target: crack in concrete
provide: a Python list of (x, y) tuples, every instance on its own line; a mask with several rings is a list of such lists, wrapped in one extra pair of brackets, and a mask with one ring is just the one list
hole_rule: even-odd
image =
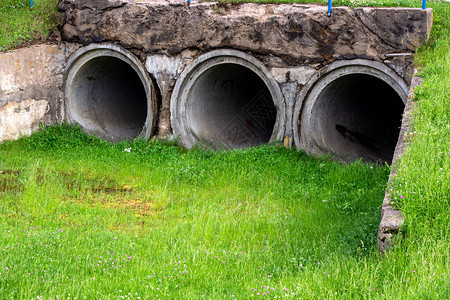
[(361, 23), (364, 27), (364, 28), (368, 29), (371, 33), (377, 37), (383, 42), (387, 45), (395, 49), (399, 48), (398, 47), (390, 43), (384, 39), (367, 25), (366, 24), (359, 15), (357, 10), (354, 11), (356, 17)]

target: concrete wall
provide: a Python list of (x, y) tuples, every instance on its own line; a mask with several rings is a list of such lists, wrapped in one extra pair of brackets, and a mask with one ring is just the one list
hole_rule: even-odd
[(0, 141), (16, 139), (23, 135), (28, 135), (39, 129), (40, 122), (45, 125), (59, 123), (64, 119), (63, 100), (63, 80), (67, 58), (78, 46), (69, 44), (64, 44), (59, 47), (55, 45), (37, 45), (0, 54)]

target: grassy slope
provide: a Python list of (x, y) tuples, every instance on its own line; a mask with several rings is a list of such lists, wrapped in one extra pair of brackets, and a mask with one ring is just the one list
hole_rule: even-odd
[(407, 137), (410, 142), (409, 147), (399, 164), (399, 173), (395, 181), (393, 197), (399, 206), (403, 208), (407, 216), (410, 227), (415, 228), (420, 232), (435, 233), (443, 237), (448, 236), (450, 187), (450, 95), (450, 4), (446, 3), (439, 5), (435, 5), (434, 14), (435, 15), (433, 32), (429, 43), (419, 51), (416, 61), (419, 65), (424, 66), (420, 74), (424, 79), (423, 87), (416, 91), (415, 103), (416, 107), (413, 117), (412, 127), (413, 133)]
[(0, 0), (0, 51), (10, 49), (18, 46), (25, 42), (30, 42), (34, 40), (39, 40), (46, 39), (48, 34), (56, 30), (56, 22), (58, 18), (57, 10), (56, 6), (57, 0), (34, 0), (34, 5), (32, 10), (30, 7), (30, 0)]

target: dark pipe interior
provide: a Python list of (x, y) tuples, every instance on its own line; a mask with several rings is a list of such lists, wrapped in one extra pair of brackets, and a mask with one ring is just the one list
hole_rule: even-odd
[(95, 58), (83, 65), (75, 76), (70, 88), (70, 92), (72, 107), (75, 111), (72, 114), (76, 116), (76, 121), (89, 130), (109, 139), (131, 139), (136, 137), (142, 132), (147, 116), (147, 99), (145, 89), (139, 76), (133, 68), (127, 63), (117, 58), (106, 56)]
[(194, 83), (188, 95), (186, 112), (191, 131), (199, 142), (214, 147), (239, 148), (258, 145), (269, 141), (273, 131), (276, 119), (276, 111), (270, 91), (261, 78), (251, 70), (241, 65), (228, 63), (214, 66), (208, 69), (199, 76)]
[(352, 74), (338, 78), (325, 87), (318, 96), (312, 111), (313, 129), (314, 139), (323, 150), (330, 151), (339, 157), (346, 159), (354, 159), (361, 158), (366, 161), (391, 162), (399, 134), (404, 104), (399, 96), (391, 86), (382, 80), (366, 74)]

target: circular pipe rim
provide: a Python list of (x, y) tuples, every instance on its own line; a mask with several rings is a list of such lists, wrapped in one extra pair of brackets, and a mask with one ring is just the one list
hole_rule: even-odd
[[(94, 134), (98, 133), (85, 127), (74, 119), (71, 109), (70, 88), (70, 84), (83, 66), (90, 61), (96, 58), (103, 57), (110, 57), (119, 59), (128, 64), (138, 75), (145, 90), (147, 101), (147, 116), (141, 132), (136, 138), (151, 138), (155, 125), (157, 104), (155, 98), (154, 85), (149, 74), (141, 61), (134, 55), (122, 47), (111, 43), (95, 43), (81, 48), (74, 52), (67, 61), (67, 66), (64, 77), (64, 119), (70, 124), (77, 124), (86, 132)], [(102, 137), (108, 139), (107, 135)]]
[(294, 115), (292, 121), (294, 140), (297, 150), (303, 150), (309, 153), (325, 153), (320, 147), (316, 146), (311, 135), (307, 132), (310, 127), (311, 118), (311, 111), (317, 98), (313, 99), (310, 98), (314, 91), (321, 91), (335, 80), (346, 75), (359, 74), (371, 75), (381, 80), (393, 88), (405, 105), (408, 98), (408, 92), (409, 88), (406, 82), (393, 70), (384, 64), (374, 61), (362, 59), (354, 59), (356, 60), (337, 61), (330, 64), (322, 69), (313, 76), (302, 89), (296, 99), (294, 110)]
[(284, 134), (286, 115), (285, 101), (280, 88), (268, 69), (258, 60), (254, 57), (246, 53), (237, 50), (227, 49), (214, 50), (200, 56), (186, 67), (177, 79), (170, 101), (171, 121), (174, 136), (180, 139), (181, 143), (188, 148), (192, 148), (197, 141), (194, 134), (191, 131), (187, 118), (187, 114), (186, 110), (189, 92), (198, 77), (212, 67), (223, 64), (233, 64), (240, 65), (249, 69), (255, 73), (264, 83), (267, 87), (272, 97), (272, 100), (277, 112), (276, 119), (269, 142), (282, 139)]

